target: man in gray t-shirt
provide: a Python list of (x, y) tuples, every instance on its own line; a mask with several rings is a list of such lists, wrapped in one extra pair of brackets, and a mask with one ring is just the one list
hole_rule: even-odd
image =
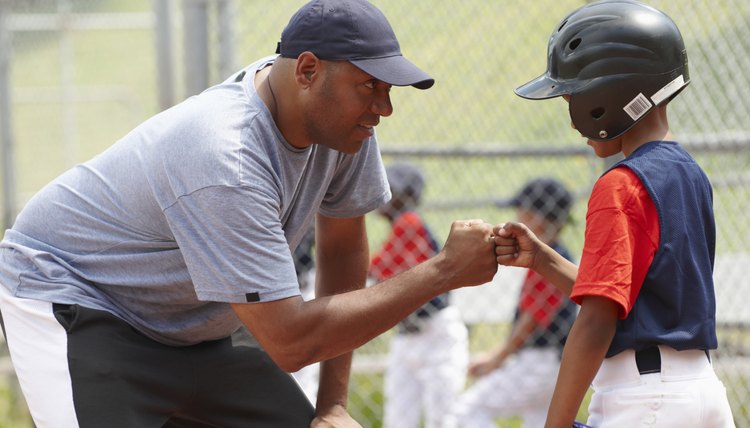
[[(369, 289), (364, 289), (368, 257), (364, 215), (388, 201), (390, 194), (373, 130), (381, 118), (393, 113), (389, 93), (392, 86), (431, 87), (434, 80), (403, 57), (395, 36), (383, 13), (364, 0), (316, 0), (305, 5), (292, 17), (282, 36), (277, 55), (261, 59), (221, 83), (146, 121), (100, 155), (64, 173), (31, 199), (0, 244), (0, 311), (13, 361), (36, 426), (137, 427), (188, 426), (359, 426), (345, 410), (351, 351), (388, 329), (428, 300), (453, 288), (488, 282), (497, 270), (489, 226), (480, 221), (455, 222), (444, 251), (421, 266)], [(317, 299), (302, 301), (291, 254), (313, 221), (316, 227)], [(317, 404), (314, 408), (287, 373), (323, 360)], [(248, 330), (262, 347), (252, 346)]]

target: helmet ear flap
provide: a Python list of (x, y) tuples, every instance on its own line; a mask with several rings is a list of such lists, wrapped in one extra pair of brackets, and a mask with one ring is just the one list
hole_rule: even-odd
[[(615, 139), (625, 133), (657, 106), (677, 95), (687, 85), (682, 74), (675, 77), (671, 74), (666, 73), (661, 75), (653, 75), (631, 74), (595, 79), (581, 90), (570, 95), (569, 110), (572, 123), (580, 133), (589, 139), (603, 141)], [(662, 84), (669, 79), (670, 84)]]
[(569, 111), (572, 122), (578, 131), (588, 139), (602, 141), (612, 140), (620, 136), (631, 128), (654, 108), (656, 104), (646, 95), (655, 92), (648, 84), (644, 84), (643, 76), (633, 75), (611, 76), (604, 80), (593, 83), (583, 90), (570, 96)]

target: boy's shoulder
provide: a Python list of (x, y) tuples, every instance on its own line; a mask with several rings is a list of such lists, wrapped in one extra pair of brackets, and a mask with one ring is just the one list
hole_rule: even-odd
[(624, 165), (620, 165), (611, 169), (601, 176), (594, 184), (588, 203), (588, 215), (596, 212), (613, 210), (618, 211), (625, 210), (627, 206), (632, 208), (634, 203), (638, 205), (643, 205), (642, 199), (648, 194), (643, 183), (638, 175), (631, 169)]
[(597, 193), (605, 192), (610, 193), (622, 192), (628, 189), (632, 189), (641, 185), (641, 181), (636, 173), (625, 165), (619, 165), (604, 173), (594, 184), (594, 191), (592, 191), (592, 196)]

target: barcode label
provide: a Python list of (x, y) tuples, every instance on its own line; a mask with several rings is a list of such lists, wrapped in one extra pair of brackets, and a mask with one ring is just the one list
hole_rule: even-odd
[(652, 105), (648, 99), (640, 92), (634, 99), (623, 108), (626, 113), (630, 116), (633, 121), (637, 120), (643, 115), (650, 109)]

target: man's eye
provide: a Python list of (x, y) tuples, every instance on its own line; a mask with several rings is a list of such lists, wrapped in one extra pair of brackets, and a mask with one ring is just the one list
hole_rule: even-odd
[(365, 86), (370, 89), (375, 89), (376, 85), (376, 82), (373, 80), (365, 83)]

